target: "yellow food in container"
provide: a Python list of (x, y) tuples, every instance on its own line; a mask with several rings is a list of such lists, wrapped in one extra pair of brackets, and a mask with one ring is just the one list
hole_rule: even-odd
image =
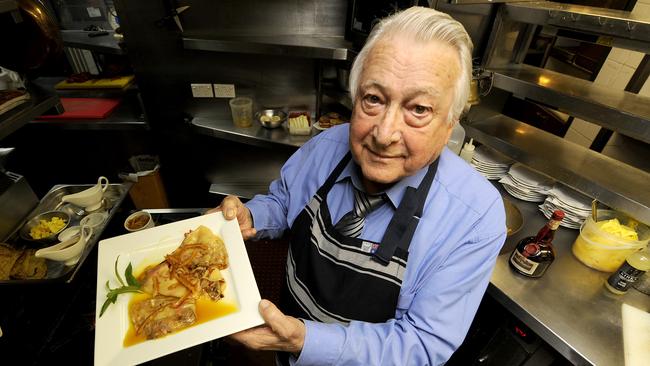
[(579, 235), (573, 245), (572, 252), (583, 264), (595, 269), (607, 272), (613, 272), (622, 264), (629, 255), (646, 247), (650, 237), (650, 231), (648, 227), (615, 211), (601, 210), (598, 215), (600, 220), (596, 222), (590, 217), (584, 222)]
[(634, 229), (625, 225), (622, 225), (617, 218), (613, 218), (613, 219), (601, 221), (596, 222), (597, 227), (601, 230), (612, 235), (614, 235), (626, 241), (638, 241), (638, 235)]
[(61, 231), (66, 225), (66, 221), (58, 217), (54, 217), (50, 220), (39, 220), (39, 224), (38, 224), (31, 228), (29, 234), (34, 239), (41, 239), (46, 238)]

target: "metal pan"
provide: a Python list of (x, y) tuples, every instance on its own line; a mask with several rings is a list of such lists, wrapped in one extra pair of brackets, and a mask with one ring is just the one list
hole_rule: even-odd
[[(103, 209), (107, 214), (107, 219), (95, 229), (93, 234), (86, 245), (78, 262), (71, 266), (66, 266), (61, 262), (47, 260), (47, 278), (31, 280), (0, 280), (0, 285), (13, 285), (40, 284), (52, 282), (58, 282), (69, 283), (73, 281), (77, 273), (90, 253), (96, 245), (104, 230), (127, 195), (133, 183), (123, 183), (121, 184), (110, 184), (104, 194), (102, 206), (98, 211)], [(61, 198), (66, 195), (79, 192), (94, 185), (58, 185), (53, 187), (43, 198), (38, 205), (27, 217), (23, 224), (32, 218), (42, 213), (54, 210), (62, 210), (70, 214), (69, 226), (76, 226), (88, 213), (72, 206), (61, 203)], [(33, 247), (34, 243), (21, 239), (18, 230), (10, 236), (9, 244), (16, 248)]]

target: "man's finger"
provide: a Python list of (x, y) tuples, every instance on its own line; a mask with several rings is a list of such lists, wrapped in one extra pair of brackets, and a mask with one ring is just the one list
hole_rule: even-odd
[(224, 212), (224, 216), (227, 220), (231, 220), (236, 217), (241, 205), (241, 201), (237, 198), (233, 196), (227, 196), (222, 202), (220, 206)]
[(252, 238), (256, 235), (256, 229), (252, 228), (248, 229), (245, 229), (241, 231), (243, 239), (246, 240)]
[(238, 332), (230, 335), (229, 338), (234, 340), (242, 344), (251, 349), (259, 350), (270, 349), (276, 349), (272, 346), (278, 345), (279, 339), (268, 325), (261, 326)]
[(259, 307), (260, 312), (263, 318), (268, 325), (281, 337), (285, 338), (289, 338), (293, 332), (293, 327), (294, 325), (287, 316), (284, 315), (274, 304), (267, 300), (261, 300)]

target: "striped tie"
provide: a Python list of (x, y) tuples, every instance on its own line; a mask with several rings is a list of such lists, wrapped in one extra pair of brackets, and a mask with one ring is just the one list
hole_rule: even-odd
[(381, 205), (384, 201), (383, 195), (369, 195), (364, 192), (360, 191), (355, 188), (354, 193), (355, 198), (353, 210), (345, 214), (335, 226), (335, 227), (342, 235), (350, 237), (358, 237), (362, 231), (366, 215)]

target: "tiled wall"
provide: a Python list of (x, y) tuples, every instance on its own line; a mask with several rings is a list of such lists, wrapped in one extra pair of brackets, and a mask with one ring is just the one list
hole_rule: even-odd
[[(603, 85), (613, 89), (624, 90), (643, 57), (644, 53), (617, 48), (613, 48), (595, 80), (595, 84)], [(600, 129), (599, 125), (576, 118), (573, 122), (565, 137), (568, 140), (586, 147), (590, 146)], [(650, 0), (638, 0), (631, 14), (650, 20)], [(646, 81), (639, 94), (650, 97), (650, 82)], [(620, 139), (612, 138), (608, 144), (614, 146)]]

